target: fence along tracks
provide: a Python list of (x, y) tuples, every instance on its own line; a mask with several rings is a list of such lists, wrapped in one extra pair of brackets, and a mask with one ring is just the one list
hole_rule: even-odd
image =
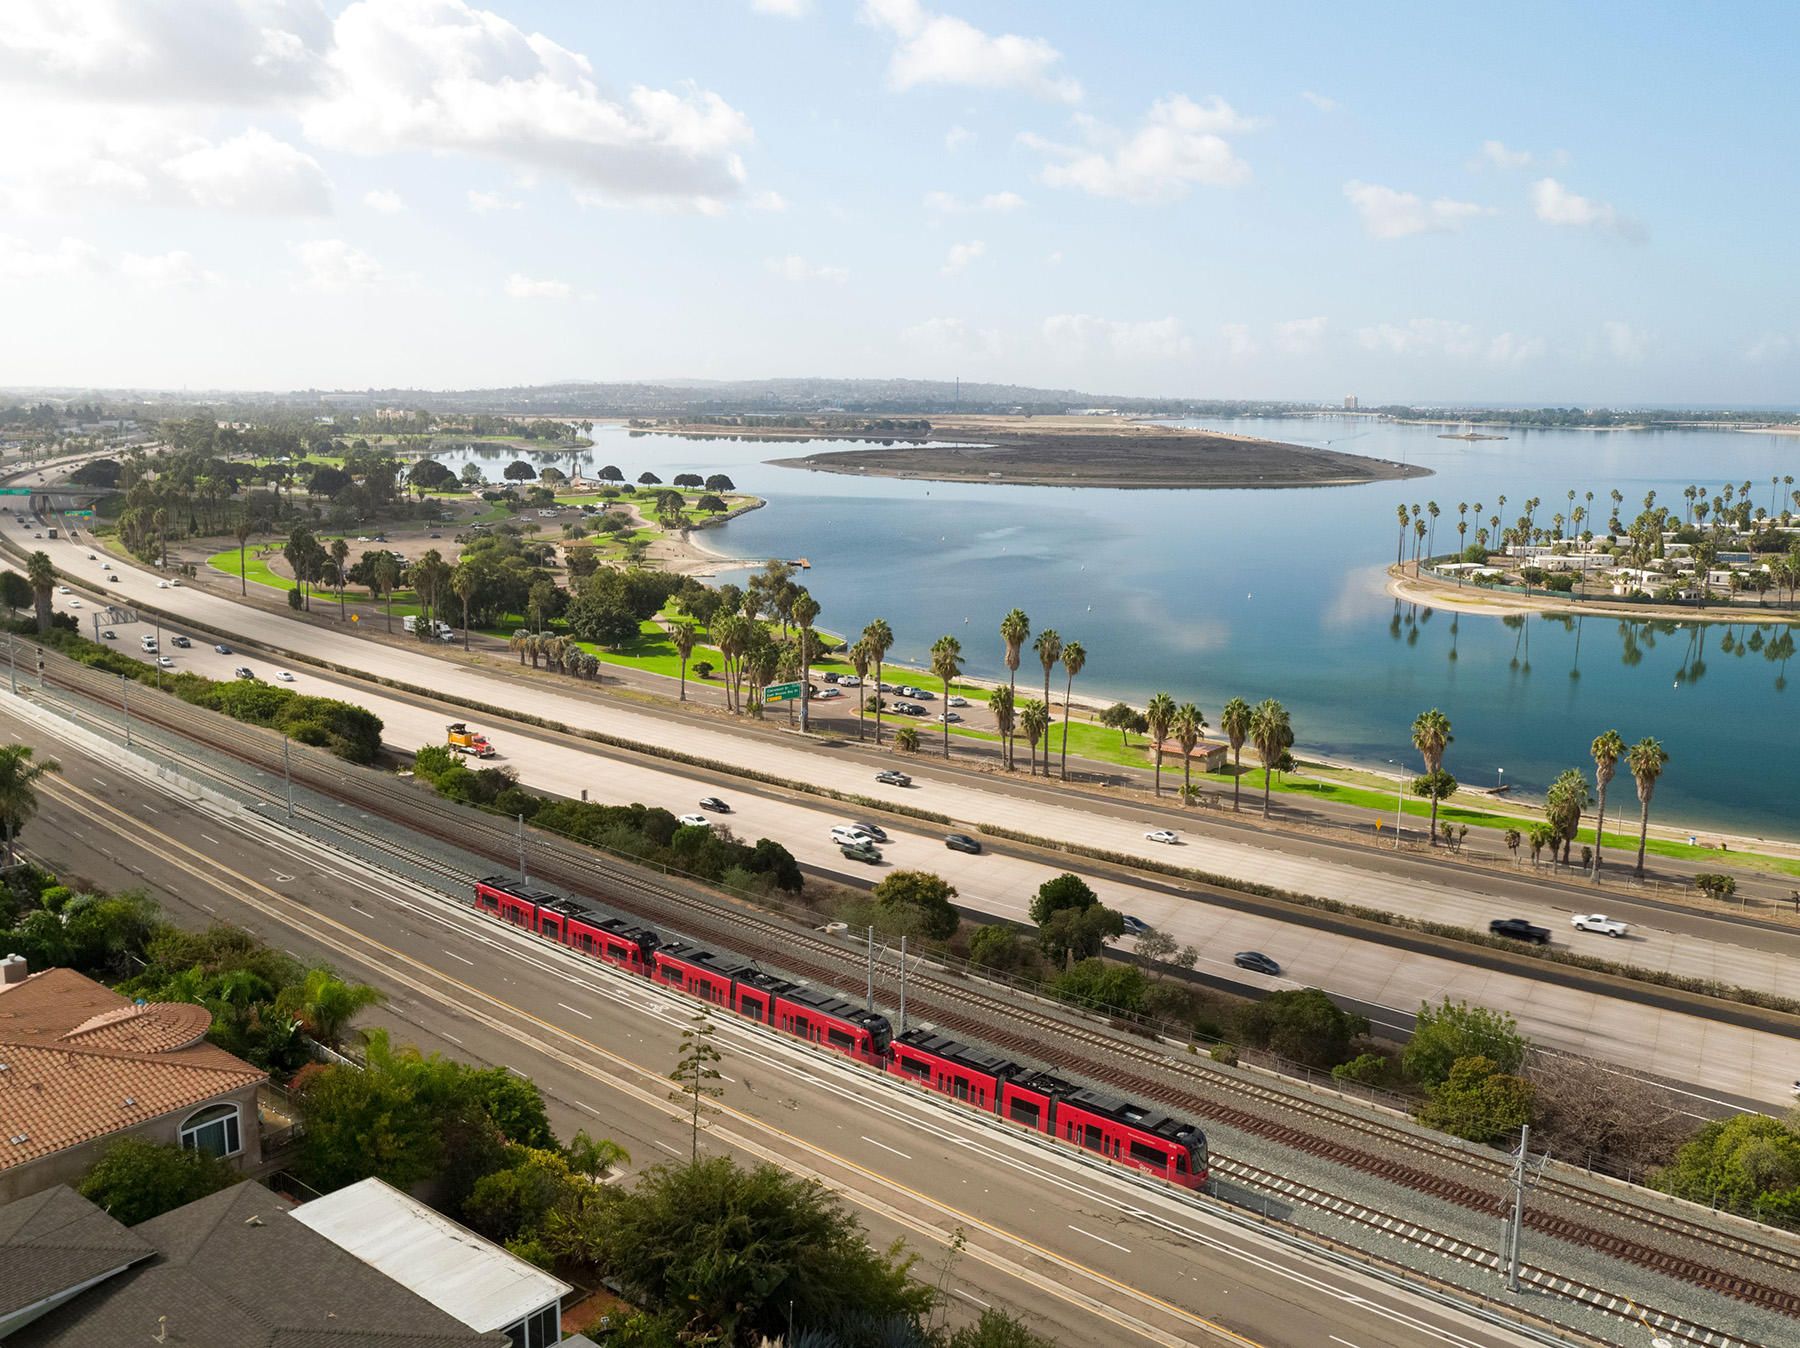
[[(1056, 1015), (1024, 1001), (921, 966), (908, 974), (908, 1009), (940, 1027), (1071, 1071), (1406, 1188), (1498, 1219), (1505, 1161), (1428, 1137)], [(1536, 1192), (1587, 1218), (1527, 1205), (1529, 1228), (1781, 1315), (1800, 1316), (1800, 1255), (1547, 1174)], [(834, 986), (851, 987), (864, 977), (864, 956), (843, 944), (536, 831), (528, 837), (533, 876), (605, 900), (692, 937), (764, 957), (788, 972)], [(290, 757), (294, 782), (383, 820), (510, 868), (517, 861), (518, 835), (487, 816), (303, 749)], [(241, 792), (281, 806), (282, 747), (274, 735), (173, 699), (140, 695), (131, 706), (133, 718), (207, 745), (262, 777), (221, 774), (219, 767), (159, 744), (156, 751), (204, 776), (229, 775)], [(1264, 1189), (1466, 1263), (1495, 1268), (1494, 1252), (1217, 1154), (1218, 1169)], [(335, 814), (296, 804), (295, 814), (461, 888), (474, 878), (456, 866)], [(120, 688), (111, 678), (47, 652), (47, 680), (104, 706), (120, 706)], [(1749, 1341), (1647, 1308), (1638, 1316), (1664, 1334), (1706, 1348), (1731, 1348)], [(1626, 1299), (1543, 1270), (1526, 1275), (1539, 1288), (1615, 1315)], [(878, 968), (877, 982), (891, 995), (896, 981), (890, 968)], [(1752, 1273), (1715, 1266), (1707, 1256), (1750, 1266)]]

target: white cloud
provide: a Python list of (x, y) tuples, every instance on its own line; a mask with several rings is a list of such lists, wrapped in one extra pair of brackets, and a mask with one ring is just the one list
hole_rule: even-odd
[(195, 206), (257, 216), (298, 216), (330, 214), (332, 206), (332, 187), (319, 163), (308, 154), (253, 127), (238, 136), (217, 145), (202, 141), (161, 163), (161, 169)]
[(1083, 115), (1075, 119), (1088, 143), (1086, 147), (1060, 145), (1029, 133), (1020, 134), (1019, 142), (1053, 156), (1039, 175), (1047, 185), (1076, 187), (1100, 196), (1118, 196), (1139, 204), (1167, 203), (1185, 197), (1193, 183), (1219, 187), (1237, 187), (1250, 179), (1250, 170), (1220, 133), (1253, 129), (1255, 121), (1241, 117), (1218, 96), (1202, 106), (1182, 94), (1157, 100), (1136, 131), (1128, 135)]
[(1489, 338), (1472, 324), (1451, 320), (1415, 318), (1402, 327), (1386, 324), (1356, 330), (1354, 337), (1363, 350), (1390, 355), (1420, 357), (1443, 357), (1458, 363), (1484, 362), (1499, 366), (1516, 366), (1528, 363), (1545, 354), (1546, 346), (1542, 339), (1520, 337), (1508, 332)]
[(1275, 348), (1283, 354), (1296, 355), (1308, 354), (1317, 348), (1322, 340), (1328, 325), (1328, 320), (1321, 316), (1276, 322), (1273, 326)]
[(1258, 344), (1252, 336), (1249, 326), (1244, 324), (1227, 324), (1220, 327), (1220, 335), (1225, 338), (1229, 358), (1234, 361), (1256, 355), (1260, 349)]
[(357, 0), (335, 20), (328, 96), (303, 109), (302, 122), (310, 138), (334, 148), (372, 156), (409, 150), (486, 157), (519, 169), (552, 171), (572, 181), (585, 202), (716, 211), (742, 190), (746, 176), (736, 150), (754, 137), (747, 117), (709, 90), (669, 91), (636, 86), (619, 98), (602, 89), (588, 58), (536, 33), (527, 34), (496, 13), (472, 8), (462, 0)]
[(1340, 106), (1336, 101), (1308, 89), (1301, 92), (1300, 97), (1322, 113), (1328, 113), (1334, 111)]
[(1520, 338), (1509, 332), (1494, 337), (1489, 343), (1486, 358), (1489, 364), (1500, 366), (1522, 366), (1541, 358), (1547, 351), (1546, 343), (1541, 338)]
[(405, 209), (403, 201), (397, 192), (386, 189), (371, 189), (363, 198), (364, 205), (382, 214), (397, 214)]
[(1537, 162), (1531, 152), (1520, 150), (1510, 150), (1500, 141), (1491, 139), (1483, 142), (1482, 153), (1488, 163), (1500, 169), (1514, 170), (1532, 167)]
[(955, 244), (950, 248), (945, 265), (940, 270), (941, 275), (947, 277), (959, 276), (973, 262), (981, 257), (987, 251), (984, 241), (976, 240), (968, 243)]
[(1532, 184), (1531, 197), (1537, 218), (1552, 225), (1588, 229), (1613, 235), (1630, 242), (1642, 242), (1648, 236), (1640, 222), (1617, 212), (1613, 206), (1578, 195), (1553, 178), (1546, 177)]
[(751, 0), (751, 8), (754, 12), (792, 19), (798, 19), (810, 12), (812, 0)]
[(822, 280), (841, 284), (848, 279), (848, 269), (838, 266), (810, 264), (803, 256), (791, 254), (784, 258), (766, 258), (764, 262), (765, 269), (793, 283), (799, 283), (811, 280)]
[(508, 201), (499, 193), (477, 191), (470, 188), (467, 193), (467, 206), (470, 211), (479, 215), (485, 215), (502, 210), (519, 210), (523, 208), (523, 203), (518, 201)]
[(1062, 314), (1046, 318), (1041, 325), (1042, 337), (1056, 354), (1070, 358), (1083, 356), (1092, 351), (1106, 350), (1119, 360), (1162, 360), (1188, 355), (1192, 345), (1180, 320), (1172, 317), (1136, 322), (1110, 320), (1083, 314)]
[(1615, 359), (1627, 363), (1636, 363), (1642, 361), (1648, 353), (1652, 340), (1650, 334), (1635, 328), (1622, 321), (1607, 321), (1601, 326), (1608, 349)]
[(24, 240), (8, 235), (0, 235), (0, 282), (29, 282), (50, 279), (62, 279), (99, 270), (102, 266), (97, 249), (85, 241), (73, 238), (64, 238), (54, 251), (37, 252)]
[(505, 292), (508, 297), (519, 299), (531, 299), (559, 301), (569, 299), (573, 291), (569, 283), (553, 279), (532, 279), (518, 273), (512, 273), (505, 284)]
[(150, 288), (199, 290), (220, 285), (222, 279), (217, 274), (200, 267), (187, 251), (177, 250), (151, 256), (127, 253), (122, 256), (119, 266), (123, 275)]
[(1417, 196), (1351, 179), (1342, 190), (1358, 212), (1369, 235), (1375, 239), (1391, 240), (1423, 233), (1457, 231), (1470, 219), (1498, 213), (1494, 208), (1442, 198), (1427, 203)]
[(329, 292), (363, 291), (376, 288), (388, 279), (385, 270), (369, 255), (340, 239), (324, 239), (302, 243), (293, 249), (308, 272), (301, 284), (307, 288)]
[(930, 355), (979, 358), (1000, 355), (1006, 346), (1006, 340), (998, 330), (980, 328), (960, 318), (940, 317), (926, 320), (903, 330), (900, 336), (906, 344)]
[(788, 210), (788, 202), (775, 190), (765, 190), (752, 195), (747, 205), (750, 210), (773, 212), (782, 212)]
[(1759, 362), (1783, 359), (1794, 349), (1794, 341), (1786, 334), (1772, 332), (1764, 334), (1753, 342), (1746, 351), (1746, 358), (1753, 362)]
[(1052, 73), (1063, 57), (1044, 39), (1014, 35), (990, 36), (960, 18), (928, 11), (916, 0), (865, 0), (859, 15), (864, 22), (893, 34), (900, 41), (889, 64), (889, 83), (902, 90), (922, 84), (944, 84), (1019, 92), (1053, 102), (1076, 103), (1082, 99), (1081, 85), (1073, 78)]
[(975, 212), (996, 213), (1009, 213), (1028, 205), (1024, 198), (1010, 191), (1004, 191), (988, 194), (975, 203), (965, 203), (951, 193), (940, 191), (932, 191), (925, 194), (924, 203), (926, 209), (941, 214), (959, 214)]
[(312, 88), (321, 75), (320, 53), (329, 44), (330, 24), (320, 0), (7, 0), (0, 8), (0, 84), (108, 102), (126, 102), (248, 105), (274, 102)]
[(950, 128), (945, 137), (946, 150), (953, 154), (965, 145), (973, 143), (977, 138), (975, 133), (959, 125), (955, 125)]
[(1063, 260), (1063, 256), (1062, 251), (1058, 250), (1050, 253), (1044, 259), (1046, 265), (1059, 265)]

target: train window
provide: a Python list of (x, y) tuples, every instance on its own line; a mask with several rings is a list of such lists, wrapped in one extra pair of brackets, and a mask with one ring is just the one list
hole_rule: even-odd
[(1174, 1168), (1177, 1174), (1187, 1174), (1187, 1166), (1185, 1153), (1177, 1152), (1174, 1161)]
[(952, 1093), (956, 1099), (967, 1102), (970, 1097), (970, 1091), (969, 1084), (964, 1080), (959, 1078), (952, 1081)]
[(1134, 1139), (1130, 1143), (1129, 1149), (1131, 1158), (1139, 1163), (1163, 1169), (1167, 1164), (1167, 1157), (1161, 1150), (1144, 1144)]
[(1100, 1128), (1091, 1124), (1084, 1126), (1084, 1132), (1083, 1145), (1089, 1150), (1102, 1150), (1104, 1138)]
[(932, 1066), (926, 1062), (913, 1060), (902, 1057), (899, 1060), (901, 1069), (904, 1073), (928, 1079), (932, 1076)]
[(1035, 1129), (1040, 1126), (1041, 1111), (1036, 1103), (1015, 1097), (1010, 1103), (1010, 1117), (1016, 1122), (1027, 1125)]
[(841, 1050), (849, 1051), (855, 1048), (856, 1044), (853, 1037), (833, 1027), (828, 1027), (827, 1036), (829, 1041), (832, 1046)]

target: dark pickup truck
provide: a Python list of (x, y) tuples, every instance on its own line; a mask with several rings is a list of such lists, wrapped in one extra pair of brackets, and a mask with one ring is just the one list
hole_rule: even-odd
[(1489, 925), (1490, 935), (1514, 939), (1538, 945), (1544, 945), (1550, 942), (1552, 934), (1549, 929), (1533, 925), (1525, 919), (1517, 918), (1492, 920)]

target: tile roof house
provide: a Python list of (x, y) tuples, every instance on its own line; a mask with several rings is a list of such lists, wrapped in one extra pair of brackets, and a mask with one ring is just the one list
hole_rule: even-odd
[(73, 971), (54, 968), (31, 976), (21, 958), (0, 959), (0, 1203), (74, 1181), (92, 1164), (104, 1142), (126, 1135), (212, 1151), (248, 1170), (261, 1162), (256, 1088), (267, 1079), (265, 1072), (205, 1041), (212, 1017), (204, 1008), (184, 1003), (138, 1004)]
[[(249, 1180), (127, 1229), (64, 1187), (0, 1208), (0, 1328), (8, 1348), (59, 1348), (158, 1343), (203, 1348), (510, 1348), (504, 1333), (476, 1331), (292, 1217), (288, 1201)], [(66, 1275), (57, 1280), (51, 1259), (66, 1250)]]

